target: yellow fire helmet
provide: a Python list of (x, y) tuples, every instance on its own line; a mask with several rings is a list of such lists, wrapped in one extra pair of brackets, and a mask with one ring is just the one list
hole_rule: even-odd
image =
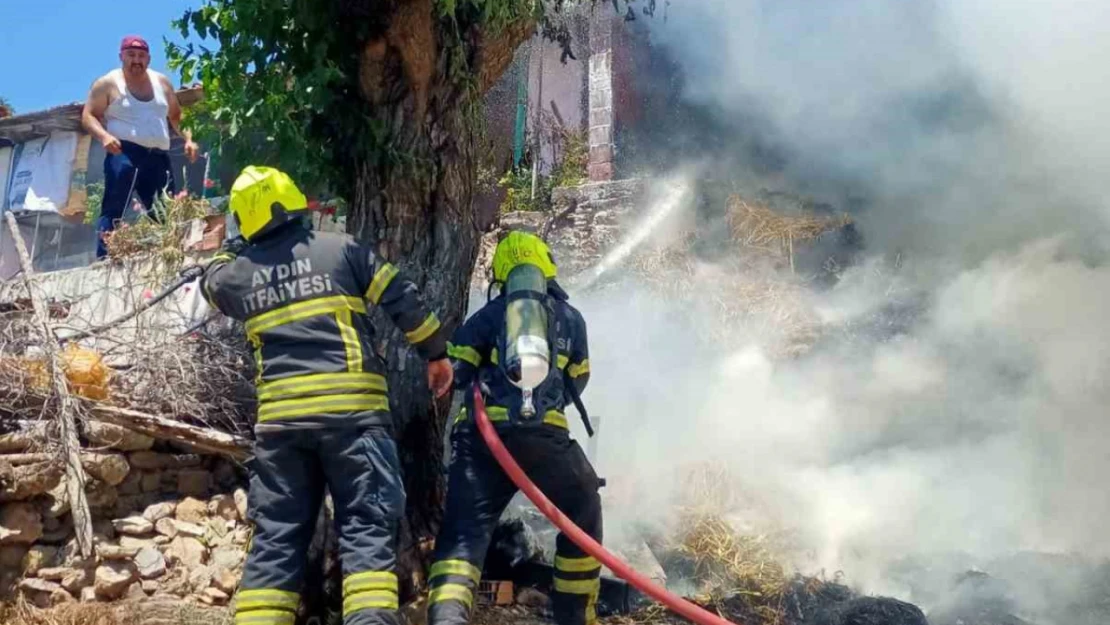
[(290, 213), (307, 209), (307, 199), (288, 175), (281, 171), (270, 167), (252, 165), (244, 168), (232, 186), (229, 203), (231, 211), (237, 221), (240, 234), (249, 241), (253, 240), (287, 221)]
[(493, 278), (495, 282), (504, 283), (513, 269), (522, 264), (532, 264), (539, 268), (543, 273), (546, 279), (554, 279), (557, 274), (557, 267), (548, 245), (539, 236), (521, 231), (512, 231), (498, 243), (492, 260)]

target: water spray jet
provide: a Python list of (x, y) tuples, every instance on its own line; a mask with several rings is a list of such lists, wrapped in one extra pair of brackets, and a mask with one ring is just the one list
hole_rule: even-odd
[(621, 264), (655, 232), (675, 210), (684, 205), (689, 199), (692, 188), (687, 180), (680, 179), (667, 184), (660, 197), (651, 208), (644, 219), (632, 229), (630, 234), (582, 277), (576, 276), (567, 283), (571, 291), (588, 290), (610, 271)]

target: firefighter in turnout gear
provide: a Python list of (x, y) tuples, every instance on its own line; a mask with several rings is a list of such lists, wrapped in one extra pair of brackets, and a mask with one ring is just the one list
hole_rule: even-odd
[[(435, 543), (434, 562), (430, 570), (429, 625), (463, 625), (468, 621), (494, 527), (517, 489), (488, 450), (473, 420), (473, 384), (480, 384), (489, 417), (510, 452), (537, 486), (576, 524), (600, 543), (602, 531), (602, 510), (598, 491), (601, 483), (579, 445), (570, 436), (564, 408), (585, 388), (589, 377), (586, 325), (581, 313), (568, 303), (568, 296), (555, 281), (557, 270), (547, 246), (538, 236), (515, 231), (499, 242), (493, 261), (494, 283), (502, 285), (501, 293), (473, 315), (455, 333), (447, 349), (455, 367), (455, 388), (465, 393), (464, 407), (453, 422), (445, 518)], [(560, 532), (556, 542), (553, 603), (554, 616), (558, 625), (592, 625), (596, 620), (595, 608), (600, 585), (600, 565)]]
[(373, 331), (367, 313), (380, 306), (428, 363), (429, 386), (440, 396), (450, 390), (453, 372), (446, 356), (446, 339), (435, 314), (426, 309), (415, 286), (370, 250), (344, 234), (314, 232), (306, 218), (296, 213), (307, 208), (306, 198), (287, 175), (275, 169), (253, 166), (245, 168), (231, 190), (230, 207), (244, 241), (224, 246), (207, 269), (200, 288), (212, 307), (243, 323), (256, 360), (258, 408), (248, 505), (254, 532), (236, 604), (235, 625), (293, 625), (309, 547), (325, 486), (333, 498), (343, 573), (343, 620), (348, 625), (396, 625), (398, 621), (398, 583), (395, 571), (397, 534), (405, 503), (398, 452), (393, 439), (384, 363), (373, 350)]

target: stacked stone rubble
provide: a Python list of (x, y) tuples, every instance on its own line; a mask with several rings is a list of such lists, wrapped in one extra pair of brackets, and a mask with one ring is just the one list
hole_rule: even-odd
[(93, 517), (95, 556), (82, 558), (74, 536), (60, 461), (51, 454), (35, 454), (44, 433), (33, 424), (18, 431), (0, 435), (0, 600), (9, 600), (21, 594), (35, 605), (46, 607), (73, 601), (108, 601), (163, 596), (186, 598), (211, 605), (226, 603), (237, 587), (251, 532), (245, 518), (247, 499), (240, 469), (223, 458), (181, 453), (145, 437), (108, 424), (88, 423), (84, 429), (82, 463), (89, 478), (86, 492)]

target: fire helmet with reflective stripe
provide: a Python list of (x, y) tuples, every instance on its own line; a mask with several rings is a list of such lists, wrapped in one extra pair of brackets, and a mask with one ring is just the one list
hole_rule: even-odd
[(230, 192), (230, 209), (237, 222), (240, 234), (250, 242), (289, 220), (292, 213), (307, 209), (307, 199), (288, 175), (281, 171), (270, 167), (252, 165), (246, 167), (235, 181)]
[(552, 254), (547, 244), (539, 237), (530, 233), (519, 231), (512, 231), (498, 243), (492, 261), (493, 278), (494, 282), (504, 283), (513, 269), (522, 264), (529, 264), (534, 265), (542, 271), (545, 278), (549, 280), (555, 278), (557, 274), (557, 268)]

